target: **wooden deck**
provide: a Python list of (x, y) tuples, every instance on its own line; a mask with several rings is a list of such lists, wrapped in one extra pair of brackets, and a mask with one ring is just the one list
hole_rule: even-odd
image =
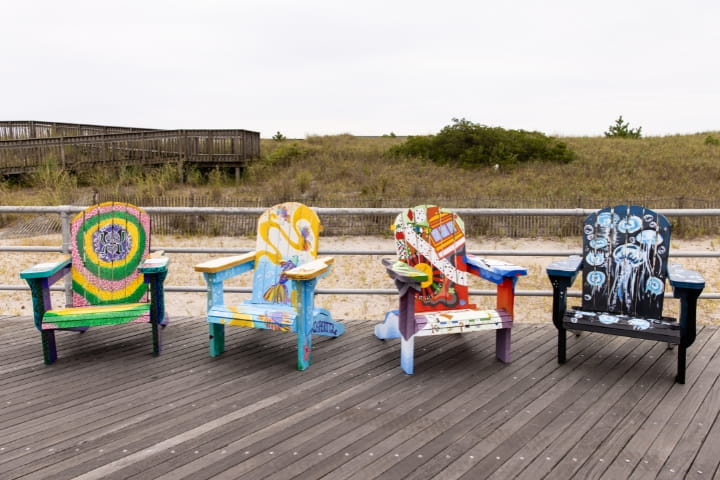
[(316, 339), (313, 365), (305, 373), (294, 370), (294, 335), (255, 330), (228, 329), (226, 353), (217, 358), (208, 357), (206, 325), (201, 318), (174, 318), (164, 333), (164, 353), (156, 359), (151, 356), (151, 339), (147, 325), (96, 328), (82, 334), (58, 333), (58, 363), (43, 366), (39, 338), (28, 317), (0, 317), (0, 479), (147, 478), (305, 479), (537, 478), (716, 478), (720, 473), (720, 381), (720, 330), (704, 326), (689, 353), (687, 385), (673, 383), (677, 354), (654, 342), (595, 334), (568, 339), (568, 364), (559, 367), (555, 359), (556, 331), (550, 324), (519, 324), (513, 329), (513, 362), (507, 366), (494, 359), (494, 333), (416, 339), (416, 374), (408, 377), (399, 370), (399, 342), (374, 339), (371, 321), (346, 322), (349, 331), (339, 339)]

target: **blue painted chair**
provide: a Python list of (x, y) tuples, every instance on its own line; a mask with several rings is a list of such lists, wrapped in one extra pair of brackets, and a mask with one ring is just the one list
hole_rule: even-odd
[[(407, 210), (398, 215), (393, 226), (397, 251), (397, 260), (383, 259), (383, 263), (399, 292), (399, 309), (387, 313), (383, 323), (375, 326), (375, 334), (379, 339), (401, 338), (401, 367), (405, 373), (412, 374), (414, 370), (414, 337), (496, 330), (496, 357), (503, 362), (509, 363), (514, 304), (514, 289), (518, 276), (528, 274), (525, 268), (497, 260), (484, 259), (465, 253), (464, 223), (455, 212), (432, 205), (422, 205)], [(497, 285), (496, 309), (482, 309), (468, 302), (468, 288), (469, 273)]]
[[(164, 302), (164, 281), (168, 272), (169, 259), (158, 252), (150, 255), (150, 218), (144, 210), (127, 203), (107, 202), (89, 207), (74, 217), (71, 223), (70, 255), (56, 261), (36, 265), (21, 272), (20, 277), (26, 280), (31, 288), (35, 327), (40, 331), (45, 364), (51, 364), (57, 360), (55, 330), (85, 331), (92, 326), (132, 323), (150, 323), (152, 328), (153, 353), (158, 356), (161, 347), (159, 326), (167, 324)], [(53, 308), (51, 304), (50, 287), (69, 273), (72, 281), (72, 304), (66, 307)]]
[[(639, 206), (620, 205), (595, 212), (585, 219), (583, 230), (583, 256), (573, 256), (553, 263), (546, 268), (553, 288), (553, 322), (558, 331), (558, 363), (566, 363), (566, 331), (589, 331), (659, 341), (678, 346), (678, 361), (676, 382), (685, 383), (686, 350), (694, 341), (696, 334), (696, 304), (705, 284), (703, 277), (696, 272), (686, 270), (677, 265), (668, 265), (671, 226), (665, 217), (649, 209)], [(673, 289), (674, 296), (680, 299), (679, 319), (662, 316), (666, 278)], [(571, 309), (567, 309), (567, 290), (582, 270), (582, 305)]]
[[(337, 337), (344, 332), (344, 326), (331, 318), (330, 312), (314, 306), (315, 287), (318, 280), (328, 273), (333, 262), (331, 257), (317, 259), (318, 239), (321, 228), (319, 219), (314, 211), (305, 205), (289, 202), (272, 207), (263, 213), (258, 221), (256, 250), (243, 255), (212, 260), (196, 265), (195, 270), (203, 274), (208, 287), (207, 312), (210, 334), (210, 356), (217, 356), (225, 350), (225, 325), (290, 332), (297, 334), (297, 368), (304, 371), (311, 363), (312, 335)], [(252, 298), (238, 305), (226, 304), (224, 300), (223, 281), (249, 271), (254, 271)]]

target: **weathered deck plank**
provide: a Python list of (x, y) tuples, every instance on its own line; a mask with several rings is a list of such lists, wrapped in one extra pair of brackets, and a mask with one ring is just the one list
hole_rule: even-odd
[(513, 362), (506, 365), (494, 360), (494, 333), (422, 338), (416, 345), (416, 375), (408, 376), (400, 371), (398, 341), (378, 341), (372, 334), (373, 321), (348, 321), (348, 333), (337, 339), (319, 338), (315, 341), (313, 366), (305, 372), (296, 372), (294, 336), (280, 333), (229, 328), (226, 353), (213, 359), (208, 355), (206, 322), (199, 318), (176, 318), (163, 333), (164, 353), (154, 359), (147, 325), (96, 328), (82, 334), (67, 332), (58, 335), (59, 362), (51, 366), (43, 366), (39, 337), (29, 317), (0, 317), (0, 478), (169, 478), (304, 478), (529, 478), (713, 478), (720, 463), (715, 446), (720, 439), (720, 328), (703, 327), (689, 353), (687, 385), (674, 384), (675, 354), (656, 342), (587, 333), (568, 341), (568, 364), (556, 363), (556, 330), (550, 325), (518, 324), (513, 332)]

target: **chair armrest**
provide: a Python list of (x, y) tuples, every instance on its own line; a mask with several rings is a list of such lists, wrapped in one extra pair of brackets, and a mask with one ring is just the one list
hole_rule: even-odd
[(527, 275), (527, 269), (523, 267), (499, 260), (481, 258), (473, 255), (467, 254), (465, 257), (465, 261), (468, 268), (468, 272), (499, 285), (503, 282), (505, 278), (511, 278), (523, 275)]
[(170, 261), (169, 257), (165, 257), (163, 251), (156, 251), (149, 255), (138, 268), (139, 271), (144, 274), (150, 274), (166, 272)]
[(428, 280), (428, 274), (412, 267), (403, 262), (386, 258), (382, 258), (382, 262), (391, 278), (396, 282), (415, 284), (419, 284)]
[(574, 280), (582, 268), (583, 262), (582, 256), (574, 255), (562, 260), (553, 262), (545, 268), (547, 273), (550, 278), (557, 277), (562, 277), (568, 279), (571, 285)]
[(325, 257), (323, 258), (319, 258), (284, 272), (287, 277), (293, 280), (309, 280), (322, 275), (328, 272), (331, 264), (335, 261), (333, 257)]
[(705, 286), (705, 282), (703, 277), (700, 273), (693, 271), (684, 269), (684, 268), (677, 264), (668, 265), (668, 278), (671, 285), (674, 289), (679, 288), (702, 290)]
[(27, 280), (28, 279), (47, 278), (51, 277), (63, 269), (70, 266), (71, 262), (71, 257), (64, 254), (63, 256), (49, 262), (38, 264), (24, 270), (20, 273), (20, 277)]
[[(195, 265), (195, 271), (206, 273), (217, 273), (237, 266), (251, 263), (254, 264), (255, 256), (255, 252), (253, 251), (240, 255), (220, 258), (211, 260)], [(248, 270), (252, 268), (252, 264)]]

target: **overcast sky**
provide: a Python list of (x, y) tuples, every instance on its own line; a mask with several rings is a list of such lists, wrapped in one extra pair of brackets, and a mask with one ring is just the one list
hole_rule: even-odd
[(560, 136), (599, 136), (621, 114), (631, 127), (642, 126), (645, 136), (720, 131), (720, 3), (716, 0), (607, 0), (601, 1), (565, 0), (376, 1), (192, 0), (0, 0), (0, 120), (38, 120), (158, 128), (242, 128), (261, 132), (264, 139), (279, 131), (289, 138), (344, 133), (364, 135), (435, 133), (456, 117), (491, 126), (539, 131)]

